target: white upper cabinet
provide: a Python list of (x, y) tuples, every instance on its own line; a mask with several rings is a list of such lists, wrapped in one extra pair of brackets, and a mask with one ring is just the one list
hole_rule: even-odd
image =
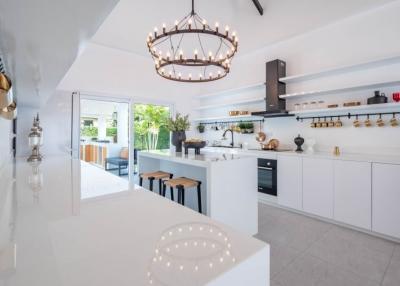
[(319, 159), (303, 158), (303, 210), (310, 213), (323, 217), (329, 218), (333, 218), (334, 193), (333, 174), (333, 160), (327, 159)]
[(302, 210), (302, 158), (295, 156), (284, 156), (278, 155), (278, 162), (278, 202), (279, 204), (293, 209)]
[(385, 164), (373, 163), (372, 172), (372, 230), (390, 236), (400, 238), (400, 165)]
[(336, 160), (334, 163), (334, 216), (335, 220), (366, 229), (371, 230), (371, 163), (365, 162), (342, 161)]

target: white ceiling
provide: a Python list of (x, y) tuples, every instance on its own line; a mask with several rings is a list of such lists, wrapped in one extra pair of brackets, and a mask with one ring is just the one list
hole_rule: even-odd
[(0, 0), (0, 53), (3, 57), (9, 74), (13, 81), (14, 89), (19, 105), (38, 107), (47, 100), (49, 96), (53, 94), (58, 84), (83, 48), (86, 41), (90, 39), (119, 0), (66, 0), (62, 1), (36, 0)]
[[(199, 15), (207, 20), (210, 24), (218, 21), (222, 27), (227, 24), (238, 32), (240, 43), (239, 56), (277, 42), (326, 25), (344, 18), (384, 4), (394, 0), (264, 0), (260, 0), (264, 10), (264, 15), (260, 16), (251, 0), (196, 0), (195, 8)], [(164, 23), (172, 25), (176, 19), (180, 19), (190, 12), (191, 0), (170, 0), (166, 1), (154, 0), (121, 0), (94, 36), (92, 41), (106, 46), (136, 53), (145, 56), (149, 56), (145, 42), (148, 33), (156, 26), (160, 27)]]

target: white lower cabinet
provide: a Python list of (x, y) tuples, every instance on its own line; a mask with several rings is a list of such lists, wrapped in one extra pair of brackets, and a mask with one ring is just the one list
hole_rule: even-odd
[(319, 159), (303, 158), (303, 210), (310, 213), (323, 217), (332, 219), (333, 217), (334, 194), (333, 173), (333, 160), (327, 159)]
[(372, 230), (383, 234), (395, 237), (400, 238), (400, 165), (373, 163), (372, 168)]
[(338, 221), (359, 227), (371, 230), (371, 163), (365, 162), (341, 161), (337, 159), (334, 163), (334, 219)]
[(302, 210), (302, 158), (295, 156), (284, 156), (278, 155), (278, 179), (277, 177), (278, 185), (278, 203), (281, 205), (298, 210)]

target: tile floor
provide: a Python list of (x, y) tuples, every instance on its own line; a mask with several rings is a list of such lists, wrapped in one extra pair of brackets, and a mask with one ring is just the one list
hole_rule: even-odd
[(259, 204), (259, 233), (255, 236), (261, 240), (268, 242), (271, 246), (271, 286), (400, 286), (400, 245), (392, 242), (311, 218), (263, 204)]

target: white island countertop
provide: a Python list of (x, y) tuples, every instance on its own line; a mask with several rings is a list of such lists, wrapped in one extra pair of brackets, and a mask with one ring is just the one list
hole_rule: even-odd
[(269, 285), (269, 246), (249, 236), (239, 233), (224, 225), (147, 190), (134, 186), (128, 190), (116, 193), (111, 190), (109, 195), (87, 198), (85, 184), (80, 183), (81, 161), (63, 157), (47, 158), (37, 167), (30, 165), (23, 159), (18, 160), (15, 167), (11, 164), (0, 171), (2, 182), (0, 196), (0, 285), (17, 286), (92, 286), (172, 285), (176, 286), (205, 285)]
[(223, 162), (228, 162), (234, 160), (238, 160), (243, 158), (250, 157), (243, 154), (232, 154), (213, 152), (202, 151), (202, 154), (197, 155), (192, 151), (187, 154), (181, 153), (177, 153), (166, 149), (164, 150), (160, 150), (140, 151), (138, 156), (143, 156), (156, 159), (168, 160), (168, 161), (187, 164), (195, 166), (204, 167), (209, 167), (212, 163)]

